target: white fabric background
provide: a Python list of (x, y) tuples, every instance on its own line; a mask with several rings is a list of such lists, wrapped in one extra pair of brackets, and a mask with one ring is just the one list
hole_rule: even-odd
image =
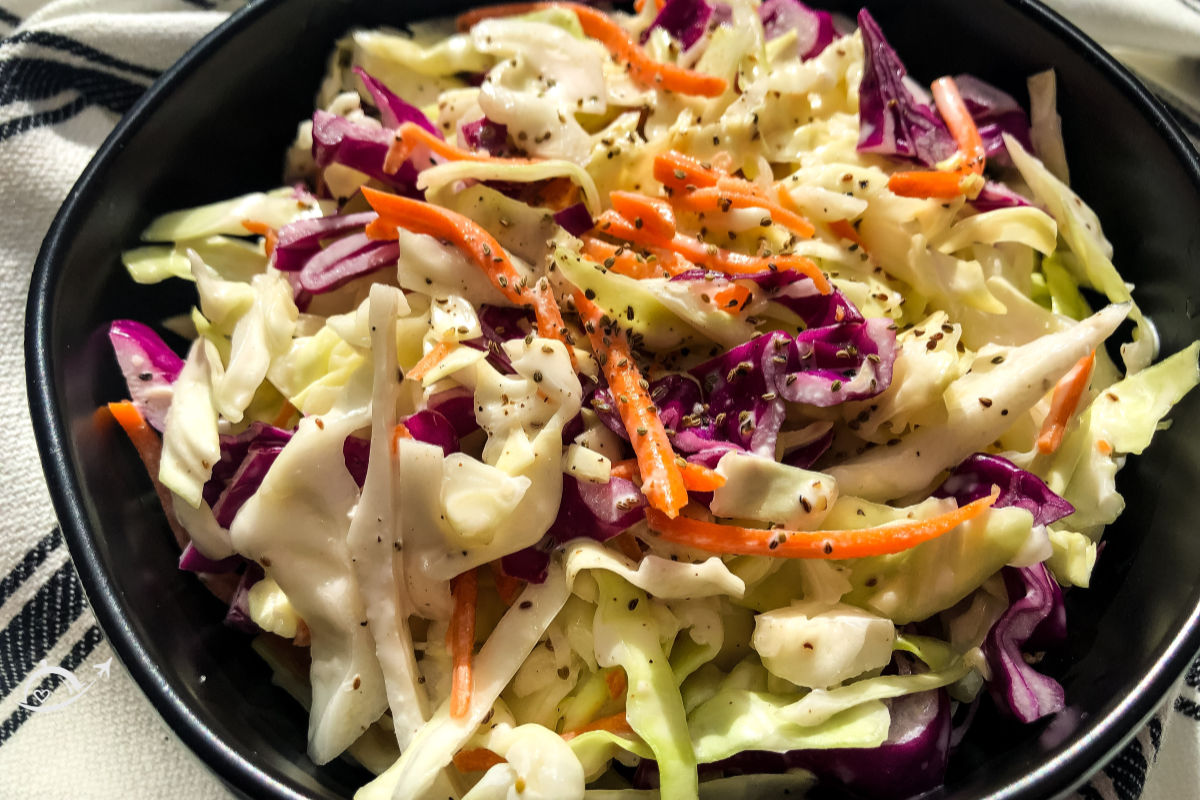
[[(0, 744), (0, 797), (41, 798), (224, 798), (232, 796), (173, 735), (114, 659), (107, 679), (95, 668), (113, 657), (86, 607), (43, 656), (50, 665), (58, 664), (75, 652), (91, 652), (72, 670), (83, 682), (96, 681), (76, 703), (60, 710), (35, 712)], [(66, 193), (120, 114), (95, 103), (62, 123), (25, 131), (0, 142), (0, 284), (7, 288), (0, 295), (0, 407), (9, 409), (12, 422), (0, 444), (0, 576), (9, 575), (54, 528), (54, 516), (44, 484), (28, 418), (22, 346), (25, 297), (33, 261), (43, 236)], [(0, 0), (0, 68), (13, 59), (42, 58), (87, 67), (89, 58), (12, 36), (13, 32), (34, 30), (61, 35), (150, 70), (163, 70), (239, 3), (196, 0)], [(1157, 764), (1142, 796), (1147, 800), (1172, 800), (1200, 795), (1200, 697), (1196, 669), (1159, 724), (1141, 732), (1132, 764), (1114, 763), (1083, 795), (1087, 800), (1137, 797), (1141, 787), (1137, 758)], [(1050, 0), (1052, 5), (1106, 42), (1200, 56), (1200, 0)], [(0, 631), (10, 624), (67, 565), (66, 548), (56, 539), (44, 558), (0, 605)], [(11, 121), (65, 106), (80, 93), (70, 88), (50, 96), (0, 101), (0, 129)], [(28, 682), (0, 699), (0, 724), (16, 715)], [(147, 86), (150, 78), (119, 66), (100, 69)], [(80, 602), (66, 587), (52, 610)], [(1181, 62), (1184, 72), (1197, 73), (1195, 62)], [(10, 76), (0, 71), (0, 90)]]

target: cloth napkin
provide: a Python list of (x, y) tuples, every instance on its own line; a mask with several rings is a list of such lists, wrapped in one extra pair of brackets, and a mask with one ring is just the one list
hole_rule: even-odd
[[(57, 208), (105, 136), (156, 76), (239, 4), (238, 0), (0, 0), (0, 177), (6, 190), (0, 193), (0, 331), (0, 406), (14, 411), (0, 447), (0, 798), (227, 798), (233, 796), (166, 727), (114, 657), (83, 598), (45, 488), (28, 415), (22, 354), (24, 304), (34, 257)], [(1088, 800), (1163, 800), (1195, 796), (1200, 777), (1200, 661), (1143, 731), (1077, 795)], [(1105, 41), (1200, 55), (1200, 0), (1051, 0), (1052, 5)]]

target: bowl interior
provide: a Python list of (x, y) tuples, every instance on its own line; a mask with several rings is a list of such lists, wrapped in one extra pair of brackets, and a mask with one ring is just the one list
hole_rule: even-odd
[[(219, 625), (224, 609), (193, 577), (175, 571), (177, 554), (142, 466), (94, 409), (125, 394), (105, 337), (107, 322), (124, 316), (153, 322), (191, 305), (191, 285), (136, 286), (119, 266), (119, 257), (153, 216), (165, 211), (279, 185), (283, 154), (299, 120), (307, 116), (333, 41), (351, 27), (390, 24), (456, 12), (471, 5), (460, 0), (381, 4), (365, 0), (292, 0), (253, 3), (160, 82), (119, 128), (69, 198), (44, 245), (32, 289), (27, 339), (31, 404), (52, 494), (88, 595), (116, 651), (171, 725), (223, 777), (242, 792), (259, 796), (346, 798), (369, 776), (360, 768), (341, 761), (318, 769), (304, 756), (306, 714), (270, 681), (268, 669), (249, 648), (247, 638)], [(1153, 709), (1196, 648), (1200, 538), (1193, 535), (1194, 487), (1200, 483), (1200, 396), (1192, 395), (1175, 411), (1173, 430), (1120, 474), (1128, 511), (1111, 529), (1090, 590), (1069, 592), (1070, 645), (1048, 667), (1065, 685), (1070, 708), (1047, 723), (1020, 727), (985, 712), (957, 754), (941, 798), (1044, 797), (1063, 792), (1106, 757)], [(1042, 7), (1024, 0), (929, 1), (917, 12), (900, 0), (867, 3), (914, 76), (925, 83), (942, 74), (973, 73), (1026, 100), (1025, 76), (1052, 66), (1058, 71), (1060, 109), (1075, 189), (1096, 209), (1115, 248), (1116, 262), (1157, 324), (1167, 354), (1200, 336), (1192, 301), (1200, 292), (1200, 274), (1193, 267), (1200, 255), (1200, 179), (1195, 158), (1174, 128), (1106, 58)], [(852, 17), (858, 4), (826, 3)]]

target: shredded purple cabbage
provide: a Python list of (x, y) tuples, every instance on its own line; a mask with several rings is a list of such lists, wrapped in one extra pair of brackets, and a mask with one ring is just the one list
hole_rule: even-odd
[(224, 528), (230, 528), (238, 511), (251, 496), (258, 490), (271, 466), (282, 451), (284, 445), (261, 445), (251, 444), (245, 457), (212, 508), (215, 520)]
[(274, 267), (285, 272), (301, 270), (309, 259), (321, 250), (321, 241), (336, 238), (352, 232), (361, 232), (363, 228), (377, 217), (376, 213), (368, 211), (354, 214), (330, 216), (297, 220), (280, 228), (274, 254)]
[(220, 457), (213, 467), (210, 478), (203, 487), (203, 499), (214, 509), (238, 472), (242, 464), (253, 450), (281, 447), (290, 440), (293, 433), (261, 422), (253, 422), (242, 432), (235, 435), (223, 435), (219, 436)]
[(460, 440), (480, 429), (475, 415), (473, 391), (466, 387), (458, 386), (431, 395), (427, 402), (428, 409), (438, 413), (450, 423), (456, 437)]
[(445, 456), (459, 451), (459, 439), (455, 427), (447, 417), (435, 410), (426, 408), (411, 415), (403, 420), (404, 425), (415, 440), (439, 446)]
[(667, 0), (651, 24), (641, 35), (641, 43), (645, 44), (654, 29), (661, 28), (682, 45), (683, 50), (691, 48), (707, 31), (715, 11), (714, 6), (703, 0)]
[(765, 38), (768, 42), (793, 30), (797, 33), (797, 49), (803, 60), (814, 58), (822, 52), (837, 36), (832, 16), (828, 11), (818, 11), (810, 8), (799, 0), (765, 0), (759, 8), (759, 14), (763, 24)]
[(1010, 208), (1030, 206), (1035, 205), (1028, 199), (1001, 183), (988, 181), (975, 199), (970, 202), (979, 212), (984, 212), (1004, 208)]
[(245, 570), (242, 575), (231, 599), (225, 619), (224, 624), (235, 629), (246, 633), (255, 634), (260, 633), (261, 629), (250, 617), (248, 596), (250, 588), (265, 577), (264, 569), (257, 563), (252, 561), (247, 561)]
[(1012, 96), (972, 75), (960, 74), (954, 78), (962, 98), (977, 127), (985, 148), (987, 158), (1003, 165), (1011, 164), (1003, 139), (1003, 134), (1008, 133), (1018, 140), (1029, 152), (1033, 150), (1028, 115)]
[(989, 495), (993, 485), (1000, 487), (1000, 494), (993, 507), (1000, 508), (1016, 506), (1028, 510), (1033, 516), (1035, 525), (1048, 525), (1073, 513), (1075, 509), (1071, 504), (1051, 490), (1038, 476), (1020, 468), (1001, 456), (976, 452), (961, 462), (934, 493), (934, 497), (954, 497), (960, 506)]
[(807, 444), (796, 447), (784, 453), (780, 462), (802, 469), (809, 469), (828, 451), (834, 441), (834, 430), (831, 426), (826, 433)]
[(546, 580), (550, 558), (549, 552), (558, 544), (551, 537), (544, 537), (542, 541), (535, 545), (504, 556), (501, 560), (501, 569), (504, 574), (530, 583), (541, 584)]
[(518, 338), (522, 338), (532, 331), (533, 321), (532, 313), (528, 309), (496, 306), (485, 304), (480, 307), (478, 314), (482, 332), (481, 338), (464, 341), (465, 345), (488, 353), (487, 361), (503, 374), (511, 374), (515, 373), (510, 360), (502, 347), (503, 342)]
[(1003, 573), (1011, 602), (1010, 606), (989, 632), (982, 649), (992, 670), (989, 690), (997, 706), (1008, 711), (1021, 722), (1029, 723), (1065, 708), (1065, 693), (1058, 681), (1037, 671), (1025, 658), (1025, 651), (1060, 641), (1066, 634), (1065, 612), (1060, 587), (1042, 563), (1029, 567), (1004, 569)]
[(241, 556), (235, 554), (223, 559), (211, 559), (199, 551), (192, 542), (188, 542), (181, 553), (178, 564), (180, 570), (199, 573), (225, 573), (234, 571), (246, 560)]
[(416, 189), (417, 170), (412, 163), (406, 162), (394, 174), (385, 172), (384, 165), (387, 153), (394, 139), (392, 130), (361, 125), (323, 110), (314, 112), (312, 129), (313, 143), (312, 153), (318, 167), (323, 168), (335, 163), (355, 169), (381, 182), (404, 196), (423, 198), (423, 193)]
[(369, 239), (365, 233), (360, 232), (347, 235), (333, 242), (309, 258), (299, 273), (299, 282), (302, 289), (314, 295), (329, 292), (354, 279), (383, 268), (396, 265), (399, 255), (399, 244), (395, 241)]
[(346, 468), (355, 482), (360, 488), (364, 485), (369, 464), (370, 440), (351, 435), (346, 438), (343, 444), (343, 459)]
[(580, 236), (591, 230), (595, 224), (584, 202), (578, 202), (553, 214), (555, 222), (573, 236)]
[(475, 151), (483, 151), (493, 156), (502, 157), (508, 157), (514, 155), (514, 150), (508, 145), (508, 133), (507, 126), (484, 117), (474, 121), (464, 124), (460, 128), (460, 132), (463, 142), (468, 149)]
[(117, 320), (111, 323), (108, 335), (134, 405), (150, 426), (159, 431), (164, 431), (166, 417), (172, 398), (171, 387), (185, 363), (150, 327), (132, 320)]
[(353, 70), (362, 81), (379, 111), (382, 124), (386, 128), (395, 129), (405, 122), (414, 122), (439, 138), (443, 138), (439, 130), (420, 109), (407, 102), (392, 92), (380, 81), (356, 65)]

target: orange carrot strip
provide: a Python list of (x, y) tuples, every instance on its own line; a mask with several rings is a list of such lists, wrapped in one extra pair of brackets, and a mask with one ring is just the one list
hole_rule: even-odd
[(894, 173), (889, 178), (888, 187), (895, 195), (916, 198), (954, 199), (962, 194), (961, 182), (962, 176), (959, 172), (925, 171), (904, 171)]
[(452, 656), (453, 667), (450, 703), (450, 716), (458, 720), (465, 717), (470, 707), (474, 684), (472, 664), (476, 622), (477, 588), (477, 572), (474, 568), (453, 578), (451, 582), (451, 589), (454, 605), (447, 635)]
[(275, 419), (271, 423), (274, 427), (281, 428), (289, 427), (288, 424), (297, 412), (297, 410), (289, 401), (284, 400), (280, 410)]
[(681, 94), (714, 97), (723, 94), (728, 83), (720, 77), (708, 75), (651, 59), (625, 30), (601, 11), (574, 2), (536, 2), (532, 3), (515, 3), (481, 8), (459, 16), (457, 20), (457, 29), (464, 32), (483, 19), (521, 14), (548, 8), (559, 8), (575, 12), (585, 36), (600, 42), (618, 59), (628, 63), (630, 77), (643, 86), (677, 92)]
[(681, 265), (673, 252), (663, 250), (653, 253), (654, 258), (647, 258), (637, 253), (631, 247), (619, 247), (591, 236), (586, 235), (581, 237), (583, 242), (582, 254), (591, 260), (605, 265), (606, 268), (618, 274), (637, 279), (662, 277), (666, 275), (674, 275), (687, 270), (689, 266)]
[(613, 667), (606, 672), (605, 676), (605, 680), (610, 698), (615, 699), (619, 698), (627, 689), (627, 678), (622, 667)]
[(676, 151), (668, 151), (655, 157), (653, 168), (653, 177), (674, 192), (688, 192), (702, 188), (715, 187), (723, 174), (712, 165)]
[(1068, 423), (1078, 407), (1081, 398), (1089, 382), (1095, 362), (1095, 350), (1079, 361), (1056, 385), (1051, 400), (1051, 408), (1045, 419), (1037, 442), (1039, 451), (1044, 454), (1054, 453), (1061, 443)]
[(795, 255), (781, 255), (766, 257), (752, 256), (724, 250), (678, 233), (668, 244), (644, 234), (620, 215), (611, 210), (603, 213), (597, 221), (597, 231), (608, 235), (644, 246), (665, 247), (692, 263), (729, 274), (752, 274), (767, 271), (794, 270), (810, 277), (821, 294), (827, 294), (832, 290), (827, 278), (817, 265), (808, 258)]
[(614, 397), (618, 411), (637, 457), (639, 471), (643, 477), (642, 490), (651, 506), (659, 510), (668, 518), (673, 518), (688, 501), (686, 489), (664, 426), (632, 355), (630, 347), (623, 334), (611, 326), (606, 330), (604, 326), (604, 312), (577, 290), (574, 296), (578, 312)]
[(633, 481), (639, 476), (637, 459), (635, 458), (612, 463), (610, 467), (610, 477), (615, 477)]
[(946, 76), (935, 81), (932, 86), (932, 93), (938, 110), (946, 124), (964, 158), (964, 168), (978, 175), (982, 173), (985, 167), (986, 151), (980, 133), (952, 77)]
[(703, 521), (681, 516), (669, 518), (652, 508), (647, 510), (647, 520), (651, 528), (670, 541), (714, 553), (769, 556), (783, 558), (843, 559), (896, 553), (940, 536), (982, 513), (994, 503), (998, 495), (994, 491), (991, 496), (982, 498), (952, 511), (921, 521), (907, 521), (858, 530), (807, 531), (754, 529)]
[[(643, 11), (646, 4), (646, 0), (635, 0), (634, 6), (635, 12), (640, 13)], [(665, 4), (666, 0), (655, 0), (655, 6), (657, 10), (661, 10)]]
[(370, 239), (375, 240), (396, 240), (398, 235), (396, 225), (378, 217), (367, 224), (364, 230), (365, 235)]
[(756, 193), (740, 187), (725, 189), (718, 186), (713, 186), (673, 195), (671, 202), (681, 209), (697, 212), (727, 211), (731, 209), (762, 208), (770, 215), (770, 221), (782, 225), (800, 236), (810, 237), (815, 233), (815, 229), (811, 223), (798, 214), (783, 207), (780, 202), (772, 200), (763, 193)]
[(491, 234), (472, 220), (458, 213), (421, 201), (362, 187), (363, 195), (383, 220), (410, 231), (449, 241), (473, 260), (509, 300), (517, 305), (534, 307), (539, 336), (557, 339), (568, 345), (568, 353), (575, 359), (568, 342), (561, 312), (548, 282), (544, 278), (531, 287), (517, 271), (503, 249)]
[(636, 736), (626, 717), (626, 712), (620, 712), (613, 715), (595, 720), (579, 728), (561, 734), (563, 739), (568, 740), (584, 733), (601, 730), (610, 732), (620, 736), (629, 737)]
[(474, 748), (460, 751), (453, 756), (453, 764), (458, 771), (463, 773), (485, 771), (500, 763), (506, 763), (506, 759), (488, 748)]
[(750, 291), (745, 287), (738, 284), (731, 284), (715, 291), (712, 295), (712, 301), (718, 308), (732, 314), (741, 310), (751, 297)]
[[(174, 514), (172, 493), (158, 479), (162, 447), (160, 438), (148, 424), (131, 401), (123, 401), (118, 403), (109, 403), (107, 409), (122, 428), (134, 446), (148, 474), (167, 519), (173, 535), (181, 549), (189, 543), (190, 537), (180, 524)], [(103, 412), (98, 408), (97, 415)]]
[(669, 240), (675, 236), (676, 224), (673, 210), (666, 200), (632, 192), (622, 191), (612, 191), (609, 196), (613, 209), (627, 219), (632, 220), (635, 227), (646, 231), (649, 236)]
[(524, 582), (503, 572), (499, 562), (492, 562), (491, 567), (496, 588), (502, 602), (507, 606), (511, 606), (520, 594), (524, 586)]
[(403, 423), (399, 423), (394, 428), (392, 432), (390, 443), (392, 453), (397, 453), (399, 448), (399, 441), (403, 439), (410, 439), (414, 438), (411, 433)]
[(384, 171), (389, 174), (395, 173), (412, 155), (417, 148), (424, 147), (447, 161), (470, 161), (495, 163), (526, 164), (535, 163), (533, 159), (525, 158), (508, 158), (493, 156), (487, 153), (464, 150), (440, 138), (416, 123), (404, 122), (396, 131), (396, 138), (389, 147), (383, 166)]
[(264, 236), (264, 246), (266, 255), (269, 259), (273, 253), (278, 241), (278, 235), (276, 230), (265, 223), (252, 220), (243, 220), (241, 224), (247, 231)]
[(1104, 455), (1111, 455), (1114, 449), (1112, 444), (1106, 440), (1102, 439), (1098, 439), (1096, 442), (1097, 451)]
[(419, 381), (435, 366), (445, 358), (454, 348), (454, 344), (446, 342), (437, 342), (408, 372), (405, 377)]
[(692, 462), (686, 462), (680, 466), (683, 476), (685, 485), (689, 491), (702, 492), (710, 492), (723, 486), (726, 482), (726, 478), (714, 470)]
[(865, 246), (858, 232), (850, 221), (842, 219), (829, 222), (828, 226), (831, 232), (840, 238), (851, 242), (856, 245), (865, 252)]

